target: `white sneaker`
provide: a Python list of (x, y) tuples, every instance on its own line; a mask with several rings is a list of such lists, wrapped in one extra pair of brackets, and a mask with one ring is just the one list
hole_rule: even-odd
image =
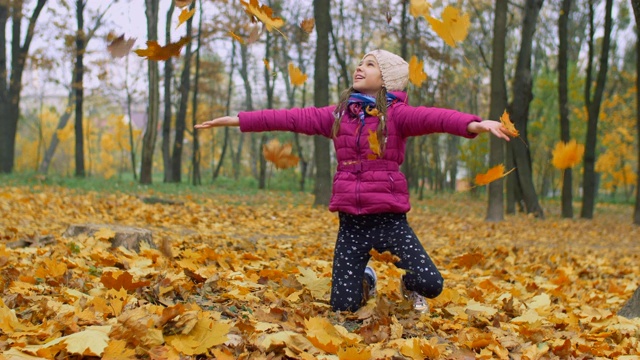
[(414, 291), (407, 290), (405, 286), (403, 281), (402, 284), (402, 293), (404, 298), (412, 302), (413, 309), (421, 313), (425, 313), (430, 311), (429, 306), (424, 296), (421, 295)]
[(373, 268), (367, 266), (364, 271), (363, 290), (364, 294), (365, 302), (369, 299), (375, 297), (377, 294), (376, 286), (377, 282), (377, 276)]

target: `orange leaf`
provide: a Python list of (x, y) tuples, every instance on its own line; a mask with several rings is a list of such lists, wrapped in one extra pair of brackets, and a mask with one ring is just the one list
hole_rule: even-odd
[(368, 140), (370, 148), (374, 154), (375, 154), (379, 157), (381, 154), (381, 150), (379, 141), (377, 137), (377, 133), (373, 130), (369, 130), (369, 135)]
[(483, 186), (481, 185), (486, 185), (503, 177), (504, 177), (516, 169), (514, 168), (505, 173), (505, 169), (503, 163), (490, 169), (485, 173), (476, 175), (475, 180), (476, 185)]
[(257, 0), (251, 0), (247, 2), (240, 0), (241, 3), (244, 7), (246, 12), (250, 17), (252, 22), (260, 21), (260, 22), (264, 23), (268, 31), (282, 27), (284, 25), (284, 21), (281, 18), (272, 16), (273, 10), (269, 6), (265, 5), (260, 5)]
[(195, 8), (191, 9), (192, 10), (184, 9), (182, 10), (179, 16), (179, 21), (177, 26), (176, 27), (176, 28), (180, 26), (192, 18), (195, 13)]
[(297, 86), (303, 85), (306, 81), (308, 77), (306, 74), (302, 73), (302, 71), (291, 63), (289, 63), (288, 68), (290, 81), (292, 85)]
[(315, 24), (315, 19), (313, 18), (308, 18), (310, 19), (305, 19), (301, 22), (300, 26), (304, 32), (308, 33), (309, 34), (313, 31)]
[(102, 275), (100, 280), (106, 288), (110, 289), (114, 289), (118, 290), (123, 289), (130, 291), (144, 286), (148, 286), (150, 283), (149, 281), (133, 282), (133, 277), (129, 272), (124, 272), (116, 278), (113, 277), (113, 273), (107, 272)]
[(175, 6), (179, 8), (183, 8), (188, 6), (192, 4), (194, 0), (174, 0), (175, 4)]
[(233, 39), (237, 40), (240, 44), (244, 44), (244, 40), (238, 35), (231, 31), (228, 31), (228, 33)]
[(455, 258), (454, 261), (456, 263), (460, 266), (469, 269), (475, 265), (480, 263), (485, 260), (484, 259), (484, 255), (480, 253), (467, 253), (462, 255)]
[(421, 86), (423, 82), (427, 80), (427, 75), (423, 69), (424, 65), (423, 61), (419, 61), (415, 55), (410, 59), (409, 66), (409, 78), (410, 82), (416, 86)]
[(156, 61), (164, 61), (168, 60), (172, 56), (176, 57), (180, 55), (180, 51), (184, 45), (191, 41), (191, 37), (182, 37), (179, 41), (175, 43), (171, 43), (165, 46), (161, 46), (155, 41), (147, 41), (147, 49), (141, 49), (135, 50), (136, 54), (141, 57), (145, 57), (149, 60)]
[(394, 264), (400, 261), (400, 258), (397, 256), (392, 254), (388, 251), (384, 251), (383, 253), (379, 253), (376, 249), (371, 249), (369, 253), (372, 257), (374, 259), (378, 261), (389, 263), (393, 263)]
[(351, 346), (344, 348), (339, 348), (337, 353), (339, 360), (367, 360), (372, 358), (371, 350), (368, 348), (360, 348)]
[(268, 59), (264, 58), (263, 57), (263, 61), (265, 68), (266, 66), (267, 71), (268, 71), (272, 70), (270, 68), (270, 63)]
[(574, 140), (572, 140), (567, 143), (561, 142), (561, 141), (556, 144), (553, 153), (553, 157), (552, 162), (553, 166), (558, 169), (562, 170), (573, 167), (578, 164), (581, 160), (585, 150), (584, 145), (579, 144)]
[(273, 139), (263, 146), (263, 154), (266, 160), (273, 163), (277, 169), (284, 169), (293, 167), (297, 165), (299, 161), (298, 157), (292, 154), (292, 144), (287, 144), (281, 145), (277, 139)]
[(500, 120), (503, 126), (508, 130), (511, 135), (515, 137), (519, 136), (519, 132), (515, 127), (515, 126), (510, 119), (510, 117), (506, 110), (504, 110), (503, 114), (500, 118)]
[(313, 317), (305, 320), (306, 336), (313, 345), (322, 350), (331, 353), (335, 353), (343, 341), (342, 337), (335, 327), (326, 319), (321, 317)]
[(469, 14), (461, 14), (459, 10), (451, 6), (447, 6), (442, 13), (442, 21), (429, 16), (428, 15), (427, 19), (438, 36), (440, 36), (450, 47), (456, 47), (456, 42), (461, 42), (467, 37), (468, 31), (470, 25)]

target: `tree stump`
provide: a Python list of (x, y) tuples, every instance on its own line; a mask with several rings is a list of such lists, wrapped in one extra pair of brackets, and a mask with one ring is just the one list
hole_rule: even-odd
[(618, 313), (618, 315), (631, 319), (632, 318), (640, 317), (640, 287), (638, 287), (632, 296), (625, 304)]
[(122, 246), (129, 250), (132, 250), (136, 252), (140, 251), (141, 242), (146, 242), (152, 249), (157, 249), (157, 247), (153, 240), (151, 231), (147, 229), (139, 228), (128, 226), (109, 224), (73, 224), (68, 227), (63, 236), (68, 237), (75, 237), (81, 234), (85, 234), (88, 236), (92, 236), (102, 229), (107, 229), (112, 231), (116, 234), (109, 239), (111, 243), (112, 248), (116, 248)]

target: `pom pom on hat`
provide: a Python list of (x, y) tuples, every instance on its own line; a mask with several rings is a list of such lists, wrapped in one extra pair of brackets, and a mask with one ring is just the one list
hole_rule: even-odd
[(369, 55), (374, 56), (379, 65), (384, 85), (387, 91), (401, 91), (405, 89), (408, 83), (409, 69), (408, 63), (401, 57), (385, 50), (376, 49), (366, 54), (363, 58)]

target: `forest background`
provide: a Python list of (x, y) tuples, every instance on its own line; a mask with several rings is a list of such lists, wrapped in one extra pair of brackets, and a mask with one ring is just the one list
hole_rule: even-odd
[[(423, 0), (359, 1), (340, 0), (268, 1), (174, 0), (116, 1), (0, 0), (0, 69), (0, 237), (0, 359), (32, 358), (177, 359), (183, 358), (426, 359), (528, 359), (603, 358), (636, 359), (640, 354), (640, 306), (638, 233), (640, 229), (638, 76), (640, 65), (637, 19), (640, 15), (640, 1), (546, 0), (427, 2)], [(374, 254), (371, 263), (379, 275), (378, 295), (355, 313), (337, 313), (330, 310), (331, 258), (338, 218), (326, 210), (334, 167), (330, 140), (286, 133), (242, 134), (235, 127), (194, 131), (193, 124), (242, 110), (330, 104), (350, 85), (353, 68), (367, 50), (382, 48), (401, 54), (411, 65), (410, 104), (453, 108), (498, 121), (506, 111), (518, 134), (508, 144), (485, 135), (471, 141), (443, 134), (410, 139), (403, 168), (413, 193), (411, 224), (446, 279), (445, 292), (429, 302), (430, 312), (416, 313), (400, 292), (401, 271), (390, 254)], [(153, 236), (125, 246), (117, 243), (133, 227)], [(82, 235), (74, 232), (77, 227), (91, 229)]]
[[(596, 196), (607, 201), (633, 203), (638, 181), (638, 152), (635, 23), (629, 3), (523, 1), (508, 5), (488, 1), (434, 2), (424, 17), (411, 8), (420, 2), (326, 2), (327, 16), (306, 31), (299, 25), (313, 18), (321, 3), (274, 1), (267, 4), (283, 22), (275, 31), (265, 31), (260, 23), (251, 22), (241, 3), (230, 1), (188, 1), (195, 15), (179, 26), (180, 9), (171, 0), (132, 5), (124, 0), (106, 3), (41, 1), (11, 2), (2, 6), (5, 35), (0, 41), (5, 48), (2, 122), (2, 172), (37, 172), (48, 175), (132, 179), (141, 183), (166, 182), (214, 183), (220, 176), (263, 189), (270, 188), (313, 190), (318, 204), (327, 203), (332, 168), (329, 145), (321, 139), (284, 133), (242, 134), (236, 129), (217, 129), (193, 134), (192, 125), (214, 117), (254, 109), (320, 105), (336, 102), (340, 91), (350, 86), (352, 69), (366, 51), (383, 47), (409, 59), (415, 55), (427, 79), (408, 88), (410, 104), (452, 108), (497, 120), (506, 109), (522, 136), (508, 145), (491, 144), (487, 136), (471, 142), (443, 134), (410, 140), (403, 168), (413, 191), (422, 199), (426, 190), (441, 192), (472, 188), (475, 176), (498, 164), (517, 169), (513, 175), (490, 186), (488, 219), (501, 220), (504, 186), (508, 214), (520, 210), (544, 216), (538, 198), (563, 197), (563, 216), (573, 217), (572, 197), (585, 198), (580, 216), (591, 219)], [(144, 40), (158, 39), (162, 45), (190, 36), (181, 52), (165, 61), (150, 61), (132, 52), (113, 56), (107, 49), (121, 34), (134, 49), (145, 49)], [(459, 11), (460, 23), (468, 16), (468, 36), (447, 44), (426, 19), (439, 16), (449, 4)], [(263, 147), (273, 138), (292, 144), (300, 165), (281, 171), (269, 166), (262, 154)], [(552, 165), (554, 145), (572, 140), (586, 146), (584, 160), (560, 171)], [(294, 86), (289, 75), (289, 63), (310, 79)], [(134, 39), (122, 29), (139, 36), (146, 21), (146, 39)]]

